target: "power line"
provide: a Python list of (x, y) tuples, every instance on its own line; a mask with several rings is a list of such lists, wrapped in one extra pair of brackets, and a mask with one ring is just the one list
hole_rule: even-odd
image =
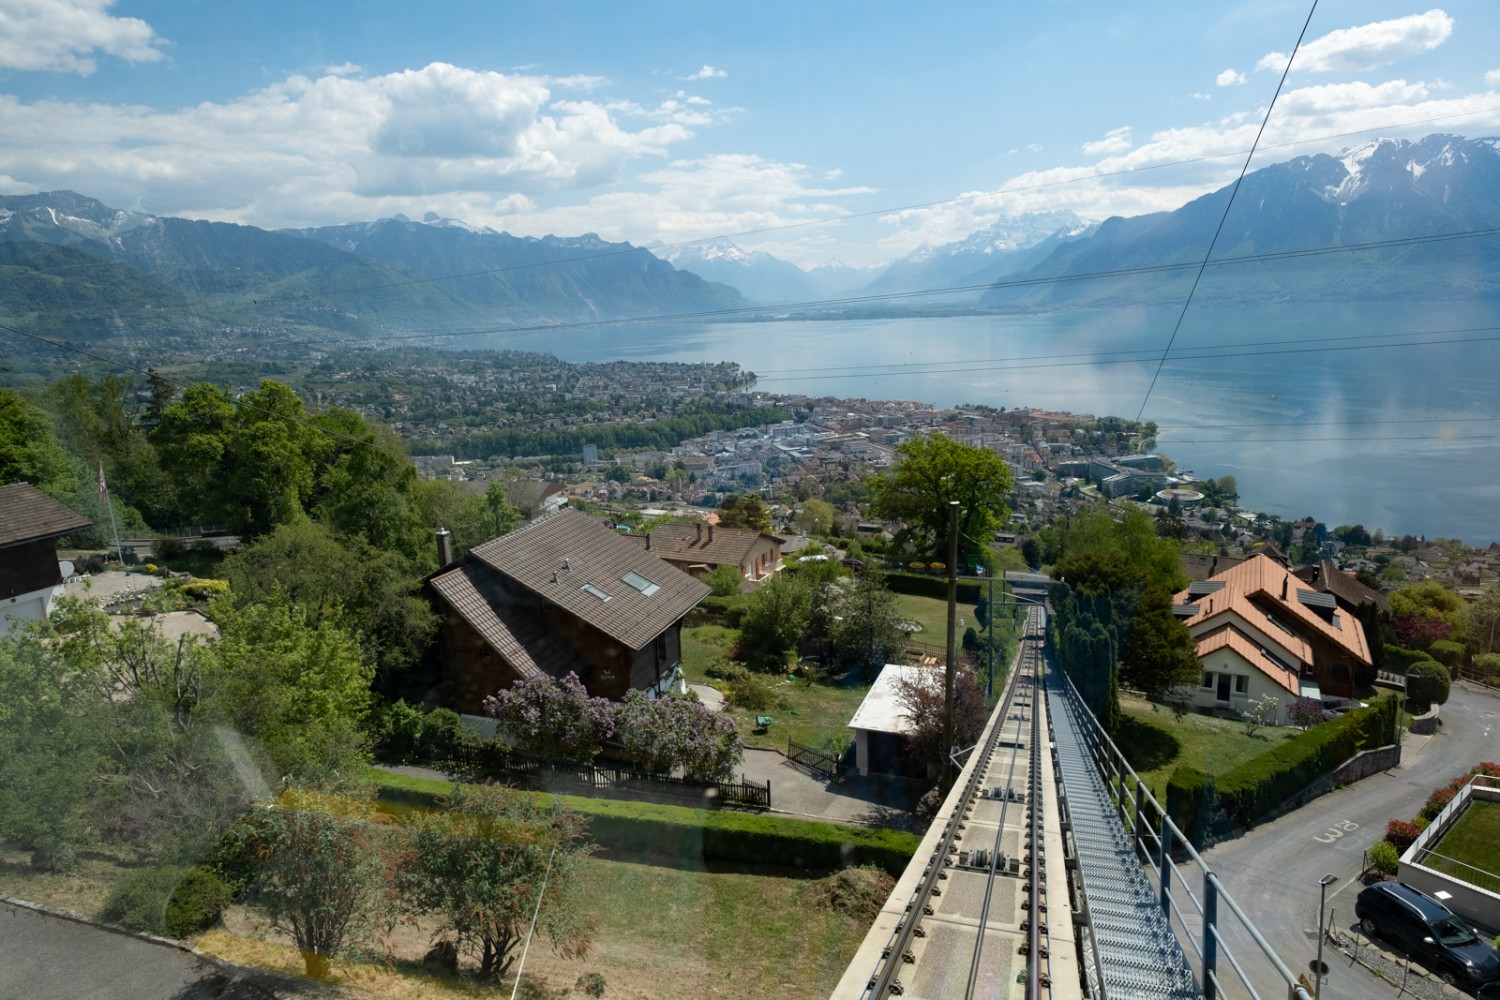
[(1148, 385), (1136, 418), (1139, 422), (1168, 356), (1171, 351), (1209, 260), (1212, 256), (1227, 219), (1273, 111), (1317, 6), (1317, 0), (1313, 0), (1309, 12), (1266, 111), (1254, 141), (1231, 191), (1229, 197), (1184, 301), (1175, 326), (1163, 352), (1155, 374)]

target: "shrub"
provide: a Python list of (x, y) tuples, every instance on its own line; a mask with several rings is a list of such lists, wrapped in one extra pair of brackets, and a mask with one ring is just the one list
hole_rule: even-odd
[(191, 578), (182, 588), (184, 593), (195, 600), (206, 601), (227, 594), (229, 590), (228, 581), (224, 580), (197, 578)]
[(1405, 673), (1416, 663), (1431, 659), (1427, 653), (1398, 646), (1386, 644), (1384, 648), (1384, 665), (1386, 669), (1399, 673)]
[(1452, 787), (1444, 787), (1433, 792), (1424, 805), (1419, 815), (1433, 821), (1453, 799), (1457, 793)]
[(1426, 712), (1431, 705), (1440, 705), (1445, 703), (1449, 697), (1451, 682), (1448, 669), (1434, 660), (1426, 660), (1414, 664), (1407, 672), (1407, 697), (1409, 709), (1415, 713)]
[(1466, 649), (1462, 643), (1452, 640), (1437, 640), (1431, 645), (1430, 654), (1433, 659), (1450, 668), (1450, 674), (1462, 661)]
[(724, 598), (731, 597), (740, 594), (744, 585), (744, 580), (740, 570), (736, 565), (724, 564), (716, 567), (701, 579), (711, 587), (713, 596)]
[(169, 935), (176, 938), (185, 938), (198, 934), (214, 925), (232, 901), (233, 891), (212, 871), (200, 865), (190, 869), (172, 892), (165, 911), (165, 926)]
[(1490, 762), (1482, 762), (1473, 768), (1471, 773), (1478, 774), (1484, 774), (1491, 777), (1500, 778), (1500, 763)]
[(1373, 844), (1368, 852), (1368, 860), (1371, 867), (1384, 876), (1394, 875), (1398, 868), (1400, 851), (1385, 839)]
[(423, 718), (418, 710), (406, 704), (405, 700), (398, 700), (379, 712), (375, 721), (375, 733), (376, 753), (381, 759), (396, 763), (406, 763), (415, 759), (421, 735)]
[(1419, 816), (1413, 820), (1413, 824), (1421, 831), (1425, 831), (1430, 825), (1432, 821), (1424, 817)]
[(591, 998), (601, 998), (605, 995), (606, 983), (604, 976), (597, 972), (590, 972), (579, 976), (574, 985), (574, 990)]
[(1383, 842), (1388, 843), (1398, 852), (1404, 852), (1422, 832), (1422, 828), (1413, 823), (1399, 820), (1392, 820), (1387, 825), (1387, 830)]
[(138, 869), (130, 873), (115, 886), (99, 911), (97, 919), (132, 930), (162, 936), (167, 935), (166, 911), (174, 890), (189, 870), (185, 867), (169, 866)]
[[(947, 596), (947, 582), (945, 576), (931, 576), (900, 572), (888, 572), (885, 577), (886, 587), (895, 593), (929, 597), (946, 600)], [(961, 581), (957, 585), (957, 600), (962, 603), (977, 604), (982, 592), (980, 585), (972, 581)]]
[(422, 718), (420, 737), (420, 751), (428, 760), (443, 760), (472, 739), (469, 731), (465, 728), (458, 713), (448, 708), (439, 707), (431, 710)]
[(727, 699), (732, 706), (751, 712), (761, 712), (774, 708), (780, 709), (783, 699), (764, 678), (750, 674), (747, 669), (744, 676), (730, 684)]
[(1166, 794), (1168, 815), (1195, 848), (1201, 848), (1204, 842), (1214, 795), (1214, 784), (1212, 778), (1198, 769), (1187, 766), (1178, 766), (1169, 778)]
[(750, 676), (748, 668), (723, 656), (716, 656), (708, 663), (705, 669), (705, 673), (709, 678), (733, 683), (744, 679)]

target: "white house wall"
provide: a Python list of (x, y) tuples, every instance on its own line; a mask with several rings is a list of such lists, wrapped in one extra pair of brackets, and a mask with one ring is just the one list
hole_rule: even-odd
[[(1210, 653), (1200, 661), (1199, 685), (1205, 672), (1214, 674), (1213, 686), (1206, 689), (1200, 686), (1194, 688), (1192, 705), (1202, 708), (1227, 708), (1236, 713), (1247, 712), (1252, 702), (1268, 694), (1276, 697), (1281, 706), (1275, 724), (1286, 724), (1287, 710), (1298, 697), (1273, 681), (1232, 649), (1224, 648)], [(1230, 682), (1230, 700), (1226, 703), (1217, 700), (1217, 678), (1220, 673), (1248, 677), (1246, 693), (1237, 693), (1234, 688), (1235, 681)]]
[(22, 594), (0, 603), (0, 635), (7, 634), (15, 621), (45, 619), (50, 612), (53, 594), (58, 588), (49, 587), (44, 589)]

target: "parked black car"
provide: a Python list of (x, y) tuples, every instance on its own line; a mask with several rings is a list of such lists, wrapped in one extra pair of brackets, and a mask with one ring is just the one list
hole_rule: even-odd
[(1500, 955), (1463, 920), (1436, 899), (1404, 883), (1387, 881), (1373, 884), (1361, 891), (1356, 900), (1355, 912), (1365, 933), (1386, 939), (1429, 967), (1446, 981), (1473, 989), (1500, 982)]

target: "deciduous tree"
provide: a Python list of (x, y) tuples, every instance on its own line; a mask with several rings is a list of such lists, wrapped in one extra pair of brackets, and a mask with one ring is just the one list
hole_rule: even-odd
[(935, 555), (945, 555), (949, 526), (949, 502), (960, 503), (959, 544), (963, 565), (973, 564), (986, 549), (990, 537), (1007, 512), (1005, 499), (1013, 485), (1008, 465), (991, 449), (967, 445), (938, 433), (928, 438), (913, 438), (898, 447), (902, 459), (890, 475), (870, 480), (872, 495), (870, 510), (874, 515), (904, 521), (918, 546)]
[(973, 745), (978, 741), (986, 720), (984, 698), (976, 674), (969, 665), (961, 663), (955, 667), (953, 691), (953, 747), (945, 745), (945, 716), (944, 667), (910, 671), (897, 682), (895, 694), (907, 727), (907, 755), (925, 766), (930, 777), (941, 775), (953, 750)]

